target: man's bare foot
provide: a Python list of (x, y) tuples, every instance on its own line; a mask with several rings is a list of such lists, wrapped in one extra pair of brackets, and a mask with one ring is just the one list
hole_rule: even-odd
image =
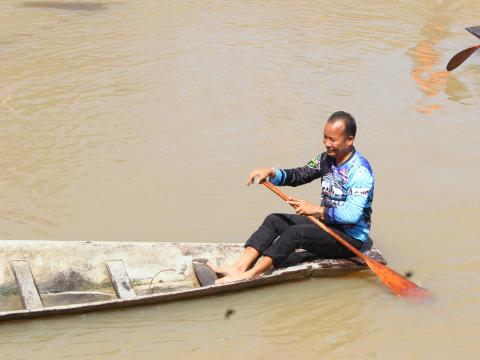
[(215, 281), (215, 284), (218, 285), (237, 281), (249, 279), (255, 277), (252, 273), (247, 271), (248, 272), (241, 272), (236, 275), (229, 275), (219, 279)]
[(235, 266), (230, 266), (218, 267), (209, 262), (207, 262), (207, 266), (209, 266), (215, 273), (220, 274), (226, 277), (229, 276), (236, 276), (243, 273), (243, 271), (237, 267)]

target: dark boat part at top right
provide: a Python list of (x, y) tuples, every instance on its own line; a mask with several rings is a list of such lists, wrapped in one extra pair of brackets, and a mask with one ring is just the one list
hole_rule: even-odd
[[(458, 67), (459, 66), (466, 60), (476, 51), (480, 49), (480, 45), (478, 45), (466, 49), (461, 51), (452, 57), (448, 63), (446, 67), (447, 71), (451, 71)], [(473, 27), (468, 27), (465, 29), (475, 36), (480, 39), (480, 26), (475, 26)]]

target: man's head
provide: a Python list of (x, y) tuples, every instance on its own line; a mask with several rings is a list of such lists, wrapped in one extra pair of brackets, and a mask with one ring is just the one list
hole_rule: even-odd
[(325, 125), (323, 142), (327, 150), (327, 155), (334, 157), (338, 160), (342, 160), (344, 156), (353, 150), (353, 144), (356, 133), (356, 122), (352, 115), (343, 111), (337, 111), (330, 116)]

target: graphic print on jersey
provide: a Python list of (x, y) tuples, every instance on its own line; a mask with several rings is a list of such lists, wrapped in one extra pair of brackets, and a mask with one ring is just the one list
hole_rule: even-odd
[(345, 182), (337, 177), (334, 176), (333, 170), (331, 173), (327, 173), (322, 179), (322, 192), (323, 206), (336, 207), (341, 206), (344, 201), (345, 197), (343, 190), (344, 184)]

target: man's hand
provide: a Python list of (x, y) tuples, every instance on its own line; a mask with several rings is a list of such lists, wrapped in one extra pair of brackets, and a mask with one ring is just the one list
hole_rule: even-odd
[(248, 177), (247, 184), (248, 186), (254, 183), (256, 177), (257, 179), (256, 183), (259, 184), (261, 183), (270, 176), (270, 177), (274, 177), (275, 176), (275, 172), (273, 168), (263, 168), (259, 169), (256, 169), (252, 171)]
[(290, 199), (286, 202), (293, 206), (297, 214), (304, 215), (309, 216), (307, 215), (318, 216), (323, 217), (323, 209), (320, 205), (316, 205), (305, 200), (298, 199), (291, 197), (288, 198)]

